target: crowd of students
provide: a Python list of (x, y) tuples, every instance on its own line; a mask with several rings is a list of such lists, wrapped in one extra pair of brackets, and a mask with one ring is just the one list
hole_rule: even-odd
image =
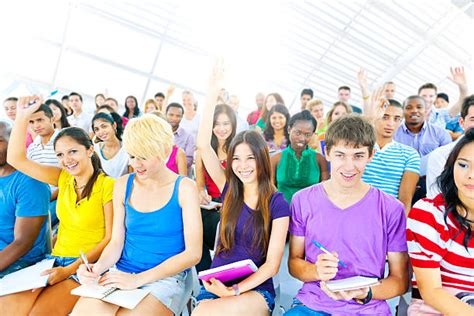
[[(125, 112), (120, 116), (118, 101), (99, 93), (95, 98), (95, 115), (84, 112), (82, 96), (74, 92), (60, 100), (42, 100), (40, 96), (10, 97), (3, 103), (9, 120), (0, 120), (0, 278), (46, 258), (55, 259), (54, 267), (42, 273), (49, 276), (47, 287), (0, 297), (0, 315), (53, 314), (74, 315), (126, 313), (164, 315), (178, 314), (190, 294), (185, 282), (193, 268), (201, 271), (250, 258), (259, 269), (250, 276), (224, 283), (216, 279), (203, 281), (194, 315), (267, 315), (275, 309), (275, 277), (278, 273), (289, 233), (289, 273), (303, 283), (286, 315), (391, 314), (386, 300), (411, 292), (408, 315), (474, 315), (474, 95), (469, 96), (463, 68), (452, 69), (452, 81), (459, 86), (460, 100), (450, 107), (448, 95), (439, 92), (433, 84), (422, 85), (416, 94), (397, 102), (393, 81), (370, 93), (364, 70), (357, 74), (363, 96), (360, 107), (350, 103), (350, 88), (344, 85), (337, 90), (339, 99), (324, 116), (324, 105), (309, 88), (301, 91), (301, 111), (291, 115), (279, 93), (256, 94), (257, 109), (244, 120), (238, 115), (239, 99), (223, 89), (223, 66), (218, 62), (211, 74), (206, 102), (200, 113), (191, 91), (184, 91), (181, 104), (168, 102), (174, 91), (173, 87), (140, 105), (134, 95), (125, 98)], [(71, 295), (70, 291), (82, 284), (96, 284), (123, 289), (145, 288), (151, 292), (133, 311), (96, 299)], [(326, 282), (353, 276), (365, 276), (379, 279), (378, 285), (333, 293)], [(83, 251), (91, 264), (87, 268), (80, 255)], [(331, 251), (330, 255), (314, 245), (315, 241)], [(215, 210), (206, 207), (211, 201), (218, 202)]]

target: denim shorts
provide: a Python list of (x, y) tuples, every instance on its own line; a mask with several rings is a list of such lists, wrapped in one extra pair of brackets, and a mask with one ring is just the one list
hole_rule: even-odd
[(313, 310), (306, 306), (300, 301), (296, 298), (294, 298), (290, 309), (283, 314), (286, 316), (330, 316), (330, 314), (322, 311), (317, 311)]
[[(266, 302), (269, 311), (271, 314), (275, 307), (275, 296), (270, 293), (269, 291), (258, 289), (256, 289), (252, 290), (262, 295)], [(212, 293), (207, 291), (202, 285), (200, 291), (200, 292), (196, 299), (198, 303), (203, 300), (213, 300), (219, 298), (218, 296)]]
[(152, 291), (150, 293), (164, 305), (169, 309), (176, 315), (178, 315), (182, 312), (181, 310), (188, 300), (191, 294), (192, 286), (190, 286), (188, 290), (186, 287), (186, 279), (189, 272), (191, 271), (187, 270), (170, 277), (146, 284), (139, 288)]
[[(63, 257), (48, 255), (46, 255), (46, 259), (55, 259), (54, 266), (55, 267), (64, 267), (69, 265), (75, 262), (78, 258), (70, 257)], [(74, 274), (68, 277), (70, 278), (67, 279), (71, 279), (80, 284), (77, 274)]]

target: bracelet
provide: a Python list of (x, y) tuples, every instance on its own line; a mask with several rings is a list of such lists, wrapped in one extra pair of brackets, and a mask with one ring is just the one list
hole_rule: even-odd
[(362, 96), (363, 100), (368, 100), (369, 98), (369, 96), (363, 96), (363, 98)]
[(372, 291), (370, 286), (369, 289), (369, 290), (366, 297), (363, 299), (354, 299), (358, 304), (365, 305), (369, 303), (372, 299)]
[(234, 289), (234, 294), (235, 296), (239, 296), (240, 294), (240, 290), (238, 284), (234, 284), (233, 286), (232, 284), (233, 291)]

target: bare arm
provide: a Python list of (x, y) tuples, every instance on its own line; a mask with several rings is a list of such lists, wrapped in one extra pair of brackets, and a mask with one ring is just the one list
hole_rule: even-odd
[(279, 269), (284, 250), (289, 223), (289, 217), (282, 217), (272, 221), (272, 227), (266, 261), (258, 270), (258, 271), (245, 279), (238, 284), (239, 288), (242, 293), (251, 290), (270, 278), (277, 274)]
[(222, 65), (216, 65), (210, 78), (208, 92), (205, 105), (200, 123), (197, 139), (197, 148), (201, 158), (208, 173), (218, 188), (220, 192), (222, 192), (226, 182), (225, 173), (221, 166), (217, 155), (211, 146), (211, 138), (212, 134), (213, 118), (222, 79), (223, 74)]
[(408, 254), (405, 252), (388, 252), (389, 275), (385, 278), (381, 280), (379, 285), (372, 287), (373, 299), (380, 300), (386, 300), (403, 294), (407, 291), (409, 279), (408, 278)]
[(181, 148), (178, 148), (177, 157), (176, 155), (178, 171), (179, 175), (186, 176), (187, 176), (187, 165), (186, 156), (184, 152)]
[(424, 301), (442, 314), (450, 316), (451, 315), (474, 315), (474, 308), (463, 302), (442, 288), (440, 268), (419, 268), (413, 267), (420, 293)]
[(281, 158), (281, 152), (278, 153), (271, 157), (271, 180), (277, 187), (276, 176), (277, 169)]
[(33, 217), (17, 217), (15, 222), (14, 231), (14, 240), (2, 250), (0, 252), (0, 271), (4, 270), (28, 252), (32, 247), (40, 232), (46, 216), (35, 216)]
[(301, 236), (290, 235), (289, 254), (288, 263), (289, 273), (294, 277), (303, 282), (311, 282), (320, 280), (317, 272), (316, 265), (305, 260), (305, 238)]
[(318, 164), (320, 171), (320, 182), (324, 181), (329, 179), (329, 174), (327, 161), (326, 160), (321, 154), (317, 153), (316, 154), (316, 160)]
[[(31, 96), (27, 97), (21, 97), (18, 102), (15, 123), (13, 127), (9, 142), (7, 154), (7, 162), (16, 169), (42, 182), (57, 186), (61, 170), (60, 168), (40, 164), (28, 159), (27, 158), (25, 146), (26, 138), (26, 133), (28, 125), (28, 119), (39, 107), (43, 101), (37, 96)], [(36, 103), (31, 106), (27, 105), (37, 99)]]
[(411, 209), (411, 205), (412, 199), (416, 189), (416, 185), (419, 179), (419, 175), (414, 172), (404, 171), (400, 184), (398, 195), (399, 200), (404, 204), (405, 211), (406, 217)]

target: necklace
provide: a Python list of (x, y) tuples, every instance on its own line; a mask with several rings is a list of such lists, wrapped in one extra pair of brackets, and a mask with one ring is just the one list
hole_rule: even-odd
[(78, 190), (80, 190), (84, 189), (86, 185), (78, 186), (76, 180), (74, 180), (74, 188)]

